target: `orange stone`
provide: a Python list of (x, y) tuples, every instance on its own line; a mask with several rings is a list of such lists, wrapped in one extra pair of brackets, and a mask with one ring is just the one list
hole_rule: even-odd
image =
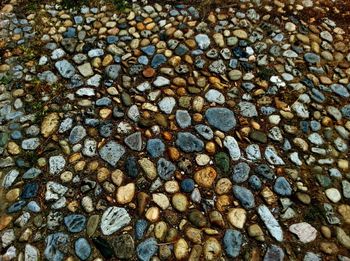
[(217, 173), (215, 169), (211, 167), (206, 167), (206, 168), (199, 170), (195, 173), (194, 178), (195, 182), (201, 187), (207, 188), (211, 188), (217, 176)]
[(12, 216), (4, 215), (0, 217), (0, 231), (7, 227), (11, 222), (13, 218)]
[(153, 77), (155, 74), (155, 70), (153, 68), (149, 67), (150, 68), (146, 68), (143, 72), (143, 76), (147, 78)]

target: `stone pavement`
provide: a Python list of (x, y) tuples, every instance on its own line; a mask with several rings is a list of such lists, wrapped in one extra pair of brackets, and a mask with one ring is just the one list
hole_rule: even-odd
[(50, 261), (73, 260), (262, 260), (268, 261), (285, 260), (350, 260), (350, 189), (349, 150), (350, 128), (350, 48), (348, 34), (331, 19), (310, 22), (310, 18), (301, 16), (304, 9), (319, 8), (310, 0), (294, 3), (294, 13), (283, 15), (290, 6), (277, 1), (270, 5), (244, 0), (234, 7), (212, 10), (204, 17), (197, 7), (188, 5), (135, 4), (123, 12), (114, 11), (110, 5), (82, 6), (67, 10), (57, 2), (40, 6), (27, 14), (16, 12), (17, 5), (3, 5), (0, 17), (0, 242), (0, 260)]

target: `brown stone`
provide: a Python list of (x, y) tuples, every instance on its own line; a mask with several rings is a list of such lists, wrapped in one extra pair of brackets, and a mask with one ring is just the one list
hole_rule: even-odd
[(206, 168), (199, 170), (195, 173), (194, 178), (195, 182), (201, 187), (208, 188), (212, 187), (214, 181), (215, 181), (217, 174), (216, 170), (214, 168), (210, 167), (206, 167)]

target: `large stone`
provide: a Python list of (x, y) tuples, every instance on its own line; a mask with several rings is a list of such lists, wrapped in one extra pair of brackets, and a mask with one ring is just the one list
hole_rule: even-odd
[(232, 258), (237, 257), (239, 256), (241, 248), (242, 242), (242, 233), (237, 230), (229, 229), (227, 230), (226, 231), (223, 240), (224, 245), (224, 249), (227, 255)]
[(62, 61), (57, 61), (55, 64), (55, 66), (58, 71), (61, 75), (63, 77), (68, 79), (69, 78), (73, 77), (73, 76), (75, 73), (75, 69), (74, 67), (69, 61), (65, 60), (60, 60)]
[(158, 245), (156, 240), (152, 237), (153, 238), (149, 238), (139, 244), (136, 249), (137, 257), (142, 261), (150, 261), (151, 257), (155, 255), (158, 250)]
[(315, 240), (317, 235), (317, 231), (314, 227), (309, 224), (305, 222), (300, 222), (302, 223), (298, 223), (291, 225), (288, 230), (298, 236), (299, 240), (303, 243), (307, 243), (311, 242)]
[(46, 138), (53, 134), (56, 130), (57, 131), (59, 123), (59, 118), (60, 120), (58, 113), (54, 112), (55, 113), (51, 113), (44, 117), (44, 118), (41, 125), (41, 134)]
[(99, 151), (101, 158), (113, 166), (117, 166), (116, 165), (120, 158), (124, 155), (125, 151), (125, 148), (121, 145), (114, 141), (110, 141), (102, 147)]
[(105, 211), (102, 216), (101, 221), (101, 230), (104, 235), (110, 235), (116, 232), (122, 228), (123, 227), (130, 223), (131, 219), (126, 209), (125, 208), (115, 207), (110, 207), (105, 210)]
[(233, 112), (230, 110), (226, 108), (210, 108), (206, 110), (205, 116), (209, 124), (214, 127), (222, 131), (226, 132), (232, 129), (236, 126), (236, 120)]
[(177, 135), (176, 145), (183, 151), (186, 152), (199, 152), (203, 150), (204, 146), (204, 145), (203, 141), (198, 138), (194, 135), (188, 132), (179, 132)]
[(62, 233), (58, 233), (52, 234), (48, 236), (45, 240), (46, 244), (46, 247), (44, 251), (44, 255), (47, 260), (52, 261), (62, 261), (64, 258), (64, 252), (61, 250), (64, 250), (68, 248), (69, 238), (67, 234)]
[(258, 213), (260, 217), (264, 223), (270, 233), (277, 241), (282, 242), (283, 240), (283, 232), (278, 222), (275, 218), (270, 211), (267, 206), (263, 205), (260, 205), (258, 208)]
[(132, 237), (128, 234), (124, 234), (124, 235), (117, 236), (112, 242), (112, 246), (115, 254), (117, 258), (122, 259), (129, 259), (133, 257), (134, 251), (134, 241)]
[(228, 149), (231, 159), (237, 161), (235, 160), (239, 160), (241, 156), (241, 152), (238, 144), (235, 138), (231, 136), (226, 136), (223, 143), (226, 148)]

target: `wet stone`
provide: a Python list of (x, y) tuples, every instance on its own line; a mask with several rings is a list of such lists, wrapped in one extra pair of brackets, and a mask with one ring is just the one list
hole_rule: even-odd
[(150, 139), (147, 141), (147, 145), (146, 147), (147, 151), (150, 155), (150, 156), (154, 158), (162, 156), (165, 150), (165, 146), (163, 142), (159, 139)]

